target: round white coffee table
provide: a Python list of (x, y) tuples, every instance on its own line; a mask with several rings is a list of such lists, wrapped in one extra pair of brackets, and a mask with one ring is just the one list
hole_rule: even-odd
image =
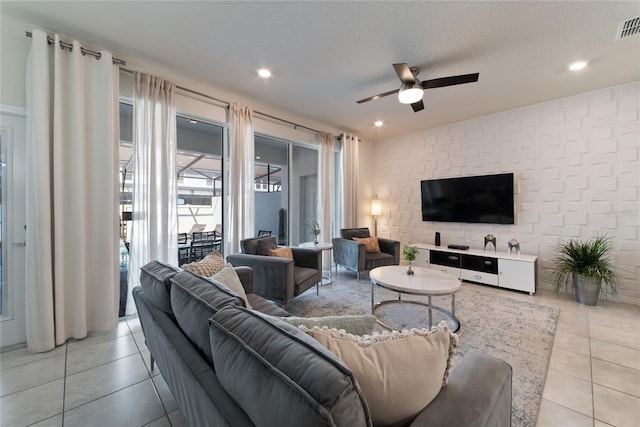
[[(374, 316), (376, 309), (385, 304), (415, 304), (427, 307), (429, 311), (429, 328), (432, 328), (432, 310), (438, 310), (454, 323), (454, 333), (460, 329), (460, 322), (455, 316), (455, 293), (461, 288), (461, 281), (452, 275), (442, 272), (421, 267), (413, 267), (414, 275), (407, 275), (408, 266), (385, 266), (376, 268), (370, 271), (371, 289), (371, 311)], [(374, 292), (376, 285), (393, 291), (398, 292), (398, 299), (382, 301), (375, 305)], [(451, 312), (432, 305), (432, 296), (442, 296), (451, 294)], [(413, 301), (402, 301), (401, 294), (423, 295), (428, 297), (428, 303)], [(390, 329), (398, 329), (388, 325), (378, 320), (381, 325)]]
[(329, 267), (329, 275), (324, 275), (325, 270), (323, 268), (322, 285), (328, 285), (333, 282), (332, 273), (332, 263), (331, 259), (332, 253), (332, 249), (333, 247), (331, 243), (326, 243), (318, 242), (320, 243), (308, 242), (299, 243), (299, 247), (304, 248), (315, 248), (320, 249), (323, 251), (329, 251), (329, 261), (330, 259)]

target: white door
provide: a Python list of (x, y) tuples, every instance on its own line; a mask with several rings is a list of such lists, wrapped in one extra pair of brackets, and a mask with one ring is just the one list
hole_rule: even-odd
[(2, 152), (2, 171), (1, 176), (2, 198), (0, 202), (2, 210), (2, 260), (0, 266), (2, 273), (2, 312), (0, 316), (0, 347), (6, 347), (26, 342), (25, 309), (25, 253), (26, 231), (25, 227), (26, 209), (26, 119), (24, 110), (10, 107), (0, 106), (0, 144)]

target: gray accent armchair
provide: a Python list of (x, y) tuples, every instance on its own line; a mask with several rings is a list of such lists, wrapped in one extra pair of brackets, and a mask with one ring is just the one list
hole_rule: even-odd
[(322, 250), (314, 248), (303, 248), (291, 247), (293, 259), (268, 256), (269, 250), (277, 247), (276, 237), (271, 235), (245, 239), (240, 242), (243, 253), (227, 255), (227, 261), (235, 267), (244, 266), (253, 268), (253, 292), (264, 298), (285, 304), (311, 287), (316, 284), (316, 293), (318, 293), (318, 286), (322, 278)]
[(391, 265), (399, 265), (400, 257), (400, 242), (394, 240), (382, 238), (378, 238), (378, 242), (380, 247), (381, 253), (366, 253), (364, 244), (353, 240), (354, 237), (362, 238), (371, 236), (368, 228), (350, 228), (348, 229), (341, 229), (341, 237), (332, 239), (334, 258), (336, 265), (340, 265), (357, 273), (357, 280), (360, 280), (360, 272), (367, 272), (372, 269), (377, 267)]

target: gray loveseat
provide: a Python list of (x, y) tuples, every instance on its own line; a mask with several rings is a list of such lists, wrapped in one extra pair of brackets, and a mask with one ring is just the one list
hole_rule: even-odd
[[(152, 262), (142, 268), (141, 285), (133, 291), (146, 343), (178, 405), (191, 426), (372, 426), (367, 403), (349, 369), (337, 358), (312, 338), (295, 327), (271, 315), (244, 307), (244, 300), (217, 283), (157, 262)], [(470, 350), (449, 375), (449, 382), (432, 402), (411, 422), (410, 426), (509, 426), (511, 417), (511, 368), (507, 363)], [(243, 286), (251, 294), (250, 274), (242, 272)], [(271, 311), (274, 306), (266, 301), (262, 311)]]

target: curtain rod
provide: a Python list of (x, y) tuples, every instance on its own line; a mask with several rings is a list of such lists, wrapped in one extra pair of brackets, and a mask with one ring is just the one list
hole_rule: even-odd
[[(176, 89), (209, 99), (224, 105), (228, 108), (231, 104), (231, 102), (214, 97), (191, 89), (176, 85)], [(315, 129), (302, 125), (283, 119), (258, 111), (254, 111), (254, 113), (270, 119), (276, 120), (280, 122), (286, 123), (294, 127), (294, 129), (300, 128), (308, 130), (312, 132), (319, 133), (319, 131)], [(134, 70), (127, 69), (122, 67), (121, 70), (131, 74), (133, 74)]]
[[(101, 53), (94, 51), (81, 47), (81, 53), (84, 55), (88, 54), (95, 57), (97, 59), (101, 59)], [(112, 62), (117, 65), (126, 65), (125, 61), (112, 56)], [(66, 48), (72, 51), (73, 45), (69, 43), (63, 42), (61, 39), (60, 44), (61, 48)], [(56, 42), (53, 38), (47, 35), (47, 41), (49, 45), (52, 45)], [(32, 33), (28, 31), (24, 31), (27, 37), (32, 37)]]
[(295, 128), (293, 129), (301, 128), (316, 133), (320, 134), (320, 131), (306, 126), (302, 125), (283, 119), (274, 116), (258, 111), (254, 111), (254, 113), (270, 119), (276, 120), (293, 126)]
[[(176, 89), (206, 98), (214, 101), (218, 103), (223, 104), (228, 109), (230, 102), (196, 91), (177, 85), (176, 84)], [(133, 74), (137, 71), (121, 67), (120, 70), (129, 74)]]
[[(291, 125), (296, 129), (301, 128), (319, 134), (321, 131), (293, 122), (265, 113), (258, 111), (254, 111), (254, 113), (262, 116), (271, 119)], [(224, 100), (196, 91), (180, 86), (176, 85), (176, 89), (207, 98), (222, 104), (224, 104), (227, 108), (232, 104), (228, 101)], [(81, 47), (81, 52), (84, 54), (88, 54), (100, 59), (101, 53), (97, 52)], [(126, 65), (126, 61), (113, 57), (113, 63), (119, 65), (124, 66)], [(61, 41), (60, 42), (61, 47), (67, 48), (71, 51), (74, 45)], [(56, 42), (52, 37), (47, 36), (48, 45), (52, 45)], [(121, 67), (121, 70), (133, 74), (135, 71)], [(32, 37), (32, 33), (28, 31), (24, 31), (27, 37)], [(336, 138), (341, 139), (341, 135)]]

